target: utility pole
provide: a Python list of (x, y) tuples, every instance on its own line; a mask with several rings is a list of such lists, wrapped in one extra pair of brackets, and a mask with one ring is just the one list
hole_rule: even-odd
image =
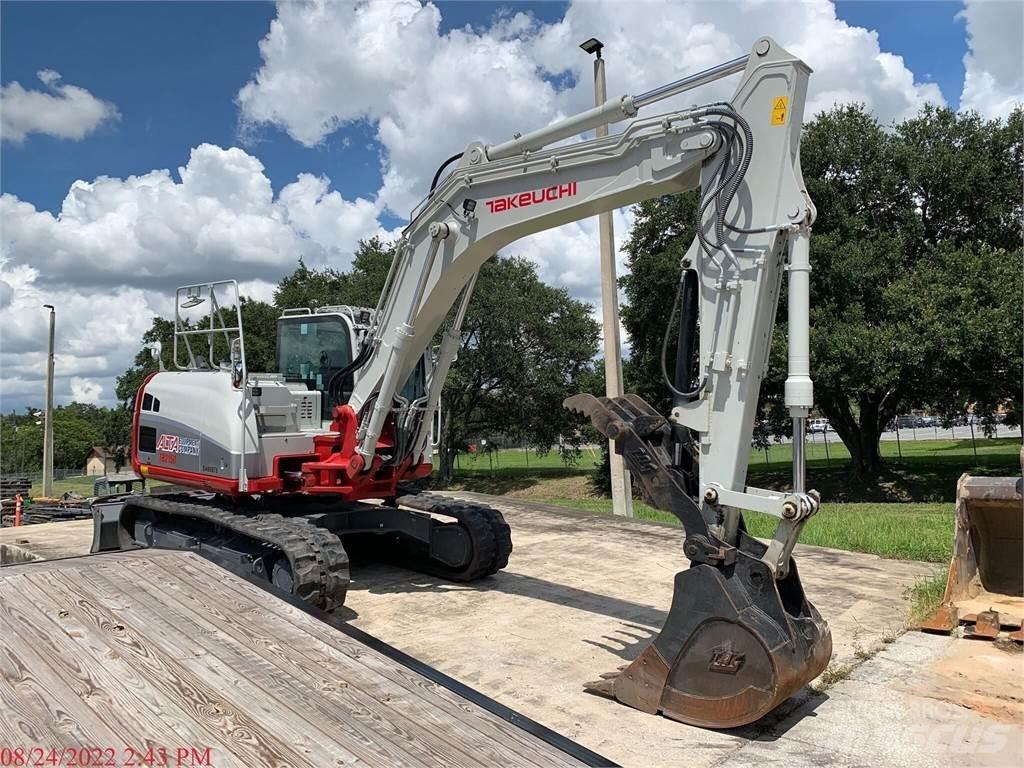
[[(602, 289), (602, 319), (603, 327), (606, 394), (609, 398), (621, 395), (624, 389), (621, 362), (621, 352), (613, 223), (611, 211), (599, 215), (599, 242)], [(609, 441), (610, 475), (614, 514), (634, 518), (631, 491), (631, 480), (622, 458), (614, 449), (614, 441)], [(591, 38), (579, 46), (589, 54), (594, 54), (594, 76), (595, 106), (601, 106), (607, 99), (605, 64), (602, 54), (603, 43), (595, 38)], [(596, 128), (596, 136), (601, 137), (608, 136), (608, 125), (604, 124)]]
[(49, 498), (53, 496), (53, 421), (54, 417), (53, 406), (54, 356), (55, 322), (55, 307), (47, 304), (43, 307), (49, 309), (49, 337), (47, 371), (46, 388), (46, 406), (44, 420), (43, 477), (43, 495)]

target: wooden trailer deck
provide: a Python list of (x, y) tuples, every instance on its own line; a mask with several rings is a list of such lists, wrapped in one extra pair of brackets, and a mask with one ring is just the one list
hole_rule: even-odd
[(25, 755), (23, 765), (255, 766), (575, 766), (607, 763), (602, 758), (357, 630), (261, 589), (192, 554), (151, 550), (86, 556), (0, 568), (0, 750), (4, 759)]

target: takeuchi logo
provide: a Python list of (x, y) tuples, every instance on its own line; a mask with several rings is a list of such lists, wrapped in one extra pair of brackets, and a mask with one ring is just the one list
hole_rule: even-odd
[(490, 213), (502, 213), (514, 209), (523, 208), (540, 203), (552, 201), (567, 197), (575, 196), (577, 192), (577, 181), (567, 183), (507, 196), (500, 197), (485, 201)]
[(159, 452), (199, 456), (200, 452), (200, 438), (185, 438), (175, 435), (161, 434), (157, 442), (156, 449)]

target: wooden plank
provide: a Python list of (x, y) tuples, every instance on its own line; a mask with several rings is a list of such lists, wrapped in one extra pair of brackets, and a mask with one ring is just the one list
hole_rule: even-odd
[[(273, 689), (272, 681), (284, 673), (303, 683), (303, 688), (276, 692), (300, 709), (314, 706), (325, 722), (330, 723), (339, 705), (358, 711), (364, 708), (374, 716), (368, 724), (378, 729), (385, 723), (391, 724), (384, 733), (376, 733), (377, 738), (400, 739), (399, 746), (409, 739), (431, 750), (431, 756), (448, 765), (476, 766), (482, 761), (490, 764), (521, 765), (524, 759), (495, 739), (499, 734), (482, 734), (477, 730), (469, 730), (462, 739), (459, 733), (463, 725), (424, 700), (403, 681), (395, 683), (345, 655), (320, 653), (314, 659), (298, 651), (303, 632), (289, 623), (289, 632), (282, 634), (280, 620), (270, 628), (252, 621), (253, 613), (240, 620), (215, 613), (217, 630), (232, 638), (254, 658), (249, 664), (254, 673), (270, 681), (269, 689)], [(145, 573), (138, 583), (154, 595), (173, 600), (184, 608), (181, 613), (197, 624), (199, 635), (214, 624), (200, 617), (217, 610), (220, 594), (214, 600), (202, 591), (182, 586), (182, 577), (201, 574), (177, 563), (174, 572)], [(303, 698), (306, 688), (321, 693), (323, 702)], [(351, 639), (338, 634), (335, 642), (352, 643)]]
[(50, 739), (69, 746), (142, 746), (140, 733), (157, 745), (213, 747), (215, 765), (308, 766), (342, 765), (399, 765), (466, 768), (483, 764), (518, 766), (582, 765), (577, 759), (278, 598), (192, 554), (149, 550), (12, 566), (0, 570), (0, 618), (10, 618), (0, 639), (0, 738), (31, 737), (40, 747)]
[[(92, 630), (86, 637), (100, 636), (107, 649), (103, 663), (121, 662), (118, 675), (109, 680), (103, 689), (117, 703), (110, 716), (126, 723), (124, 729), (125, 745), (132, 745), (131, 734), (138, 738), (144, 734), (157, 744), (171, 746), (220, 747), (220, 759), (230, 755), (235, 765), (295, 766), (300, 765), (312, 766), (275, 735), (262, 733), (245, 713), (224, 701), (212, 684), (154, 648), (143, 627), (113, 617), (100, 606), (94, 597), (64, 578), (70, 572), (65, 569), (51, 571), (42, 568), (32, 575), (25, 590), (44, 606), (52, 595), (71, 589), (61, 604), (78, 626)], [(149, 706), (149, 718), (137, 717), (141, 697)], [(150, 691), (158, 695), (140, 697), (138, 693)], [(63, 662), (63, 653), (54, 660)], [(133, 679), (137, 687), (128, 687)], [(72, 644), (66, 651), (75, 652)]]
[[(422, 698), (433, 707), (443, 707), (448, 711), (454, 710), (459, 723), (469, 722), (474, 729), (483, 731), (517, 754), (518, 760), (537, 765), (579, 765), (578, 761), (491, 713), (468, 705), (465, 700), (442, 687), (431, 683), (407, 668), (344, 636), (332, 628), (256, 586), (241, 579), (222, 579), (208, 585), (209, 589), (219, 592), (228, 591), (251, 598), (263, 609), (247, 615), (246, 622), (254, 627), (272, 628), (281, 617), (303, 629), (303, 635), (297, 643), (289, 646), (289, 651), (315, 660), (327, 657), (331, 663), (355, 664), (358, 670), (371, 670)], [(197, 557), (188, 561), (158, 561), (164, 566), (192, 573), (196, 579), (209, 578), (205, 570), (211, 566)]]
[[(367, 764), (417, 764), (443, 766), (447, 760), (445, 755), (424, 750), (412, 736), (399, 732), (386, 718), (388, 712), (372, 713), (373, 700), (366, 697), (349, 696), (341, 703), (351, 716), (338, 720), (338, 705), (324, 700), (324, 693), (298, 677), (285, 677), (280, 670), (249, 651), (221, 627), (232, 619), (219, 611), (216, 625), (197, 618), (206, 609), (186, 607), (172, 595), (185, 583), (181, 576), (169, 579), (160, 590), (145, 591), (150, 568), (141, 568), (134, 574), (132, 615), (154, 631), (154, 637), (170, 638), (176, 635), (187, 640), (194, 648), (183, 663), (231, 682), (220, 692), (239, 706), (243, 706), (266, 727), (300, 734), (300, 745), (318, 765), (341, 758), (345, 764), (361, 760)], [(96, 571), (81, 575), (94, 589), (116, 593), (118, 587)], [(173, 617), (173, 624), (161, 616), (161, 612)], [(278, 645), (278, 652), (287, 654), (286, 646)], [(308, 731), (316, 732), (316, 738), (308, 739)], [(334, 754), (316, 756), (325, 750)], [(287, 636), (278, 641), (287, 644)]]
[[(66, 627), (57, 626), (48, 621), (47, 610), (55, 614), (64, 610), (48, 602), (50, 595), (43, 595), (41, 603), (30, 577), (26, 575), (16, 579), (0, 580), (0, 615), (7, 630), (4, 634), (5, 655), (4, 680), (15, 687), (28, 682), (41, 700), (48, 700), (46, 716), (38, 718), (37, 723), (47, 723), (61, 735), (51, 746), (106, 746), (121, 742), (124, 735), (108, 723), (118, 721), (110, 715), (117, 709), (108, 691), (109, 675), (95, 675), (106, 667), (86, 650), (92, 638), (88, 638), (86, 630), (68, 616)], [(23, 689), (20, 698), (23, 703), (29, 697)], [(119, 694), (124, 685), (117, 685), (113, 690)], [(77, 642), (66, 642), (73, 637)]]

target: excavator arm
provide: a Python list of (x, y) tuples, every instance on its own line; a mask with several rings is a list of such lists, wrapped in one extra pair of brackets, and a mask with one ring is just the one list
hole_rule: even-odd
[[(692, 565), (677, 576), (674, 602), (661, 635), (622, 673), (592, 687), (636, 707), (705, 726), (730, 728), (758, 718), (824, 669), (832, 650), (828, 627), (804, 596), (790, 555), (804, 522), (819, 509), (817, 494), (804, 488), (804, 424), (812, 403), (808, 343), (808, 239), (815, 212), (800, 175), (799, 142), (809, 68), (769, 38), (761, 38), (747, 56), (638, 96), (622, 96), (574, 117), (499, 145), (469, 144), (454, 169), (419, 207), (400, 239), (371, 330), (355, 363), (360, 369), (348, 404), (337, 408), (335, 420), (350, 478), (374, 478), (385, 470), (413, 475), (431, 463), (427, 436), (445, 377), (457, 353), (461, 324), (480, 266), (505, 246), (524, 236), (660, 196), (701, 188), (696, 238), (682, 261), (679, 308), (679, 350), (672, 378), (673, 408), (667, 419), (634, 395), (611, 399), (579, 394), (565, 405), (588, 415), (599, 430), (611, 439), (651, 501), (678, 516), (685, 529), (684, 553)], [(760, 385), (765, 373), (783, 273), (789, 269), (789, 371), (785, 398), (794, 422), (794, 483), (788, 494), (745, 486)], [(744, 74), (732, 100), (635, 119), (618, 135), (566, 144), (557, 143), (600, 125), (636, 116), (643, 107), (740, 70)], [(447, 318), (448, 325), (423, 397), (409, 403), (396, 396)], [(767, 545), (745, 534), (743, 510), (770, 514), (780, 519), (775, 536)]]

